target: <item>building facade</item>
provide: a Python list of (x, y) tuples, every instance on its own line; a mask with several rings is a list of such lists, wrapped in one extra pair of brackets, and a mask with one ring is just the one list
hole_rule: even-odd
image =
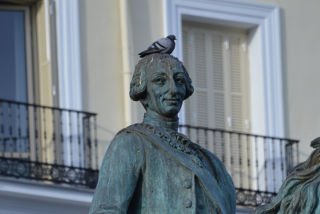
[[(305, 160), (311, 152), (310, 141), (319, 136), (320, 117), (317, 113), (320, 103), (316, 97), (319, 75), (317, 62), (320, 55), (320, 45), (317, 41), (320, 31), (317, 27), (319, 1), (313, 0), (304, 3), (300, 0), (250, 0), (246, 1), (226, 0), (67, 0), (1, 0), (0, 5), (1, 46), (0, 51), (0, 98), (1, 156), (7, 165), (28, 161), (20, 174), (14, 174), (19, 167), (13, 169), (3, 168), (1, 180), (4, 188), (0, 189), (1, 194), (8, 202), (5, 209), (14, 210), (18, 213), (37, 213), (31, 208), (40, 203), (44, 210), (51, 206), (52, 213), (57, 213), (54, 208), (70, 213), (86, 213), (92, 196), (93, 181), (86, 178), (96, 176), (102, 158), (113, 136), (121, 129), (130, 124), (142, 121), (143, 109), (141, 104), (130, 101), (129, 86), (134, 67), (139, 59), (138, 54), (155, 40), (170, 34), (175, 34), (177, 38), (174, 55), (184, 62), (195, 87), (195, 93), (184, 105), (180, 114), (181, 131), (190, 136), (195, 141), (213, 151), (225, 164), (233, 178), (239, 194), (239, 208), (253, 207), (260, 203), (256, 193), (260, 190), (262, 198), (277, 191), (292, 164)], [(40, 181), (32, 170), (39, 162), (44, 175), (44, 168), (51, 172)], [(20, 198), (25, 202), (18, 206), (10, 204), (10, 198)], [(240, 202), (243, 195), (252, 197), (252, 201)], [(26, 174), (25, 179), (14, 179)], [(65, 174), (67, 179), (56, 179)], [(58, 177), (53, 176), (56, 169)], [(40, 206), (38, 212), (43, 213)]]

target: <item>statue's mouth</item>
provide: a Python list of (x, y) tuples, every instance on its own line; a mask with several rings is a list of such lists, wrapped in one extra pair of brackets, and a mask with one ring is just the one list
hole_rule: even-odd
[(164, 98), (164, 101), (169, 102), (180, 102), (180, 99), (178, 98)]
[(167, 98), (169, 99), (164, 99), (164, 101), (168, 104), (166, 105), (171, 105), (169, 106), (174, 105), (175, 106), (179, 104), (180, 103), (180, 99), (176, 98)]

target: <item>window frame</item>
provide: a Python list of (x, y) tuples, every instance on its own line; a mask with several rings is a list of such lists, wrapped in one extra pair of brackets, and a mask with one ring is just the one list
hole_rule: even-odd
[[(210, 47), (206, 52), (206, 66), (208, 69), (206, 73), (207, 77), (207, 85), (205, 90), (211, 91), (213, 93), (208, 95), (208, 100), (207, 113), (209, 118), (207, 126), (211, 128), (221, 128), (229, 130), (250, 132), (250, 128), (246, 122), (251, 120), (250, 115), (250, 99), (249, 86), (248, 84), (250, 79), (249, 77), (247, 57), (247, 43), (248, 36), (246, 30), (241, 30), (213, 25), (205, 25), (193, 22), (183, 22), (183, 30), (194, 36), (195, 32), (200, 32), (205, 34), (205, 46)], [(220, 46), (221, 46), (221, 55), (222, 59), (221, 64), (223, 71), (223, 87), (218, 91), (213, 88), (213, 73), (215, 64), (211, 61), (213, 56), (212, 50), (209, 49), (213, 47), (211, 40), (214, 35), (222, 38)], [(240, 78), (239, 83), (241, 86), (241, 92), (232, 92), (231, 87), (231, 68), (229, 64), (232, 52), (231, 47), (229, 48), (229, 41), (236, 38), (241, 41), (239, 45), (239, 64)], [(232, 105), (232, 95), (239, 95), (241, 98), (241, 104), (240, 109), (242, 109), (240, 118), (242, 118), (241, 127), (234, 128), (232, 112), (234, 108)], [(216, 116), (215, 106), (216, 102), (215, 95), (217, 93), (222, 93), (224, 102), (222, 104), (225, 109), (223, 117), (225, 118), (223, 123), (224, 125), (216, 123)], [(193, 81), (197, 79), (197, 72), (193, 64), (190, 68), (189, 74)], [(196, 102), (198, 97), (194, 97), (193, 101), (189, 100), (186, 101), (185, 106), (189, 101), (189, 104)], [(185, 119), (189, 117), (189, 121), (192, 121), (193, 116), (190, 119), (190, 115), (185, 115)], [(196, 120), (189, 125), (199, 125)], [(200, 88), (194, 83), (195, 92)], [(183, 41), (185, 46), (189, 41)], [(195, 107), (194, 103), (192, 106)]]
[[(24, 12), (24, 16), (25, 42), (26, 72), (27, 94), (27, 101), (28, 103), (32, 103), (34, 99), (34, 90), (33, 86), (34, 80), (33, 64), (32, 43), (32, 37), (31, 14), (31, 9), (29, 6), (25, 5), (14, 5), (0, 4), (0, 10), (15, 11), (22, 11)], [(29, 136), (29, 143), (30, 151), (28, 152), (9, 152), (3, 151), (2, 153), (5, 157), (9, 157), (28, 158), (28, 157), (33, 155), (34, 153), (31, 148), (33, 147), (31, 142), (31, 136)], [(32, 122), (34, 121), (29, 121), (29, 124), (26, 124), (30, 127), (34, 127), (36, 125)], [(34, 114), (29, 112), (29, 116), (28, 117), (32, 116)]]
[[(282, 66), (281, 41), (280, 20), (280, 10), (278, 6), (268, 4), (248, 2), (246, 1), (226, 0), (222, 1), (218, 0), (165, 0), (164, 19), (166, 34), (175, 34), (177, 38), (177, 47), (173, 53), (179, 59), (183, 60), (182, 43), (182, 20), (191, 20), (199, 22), (211, 23), (246, 29), (250, 29), (250, 35), (255, 45), (248, 47), (250, 52), (255, 51), (257, 56), (248, 55), (250, 61), (260, 61), (256, 63), (250, 62), (250, 91), (252, 115), (251, 116), (252, 122), (249, 126), (253, 127), (252, 132), (281, 137), (285, 137), (285, 119), (283, 97)], [(184, 108), (182, 108), (180, 115), (181, 123), (184, 123)], [(259, 57), (257, 60), (251, 60), (253, 56), (255, 59)], [(252, 70), (258, 71), (255, 74)]]

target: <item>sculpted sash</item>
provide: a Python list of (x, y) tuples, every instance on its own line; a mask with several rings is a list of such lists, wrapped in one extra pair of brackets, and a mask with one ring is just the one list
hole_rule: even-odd
[[(217, 182), (216, 178), (206, 169), (199, 167), (188, 155), (184, 154), (180, 154), (180, 152), (175, 150), (166, 142), (158, 136), (151, 131), (146, 128), (141, 124), (134, 124), (121, 131), (135, 132), (147, 138), (154, 144), (159, 148), (168, 154), (174, 159), (179, 162), (187, 168), (194, 172), (196, 176), (197, 176), (208, 196), (214, 205), (217, 209), (219, 213), (230, 214), (235, 212), (233, 208), (234, 206), (230, 205), (232, 202), (228, 196), (225, 189), (222, 189)], [(213, 165), (217, 164), (215, 159), (209, 158), (206, 152), (202, 151), (204, 157), (208, 158)]]

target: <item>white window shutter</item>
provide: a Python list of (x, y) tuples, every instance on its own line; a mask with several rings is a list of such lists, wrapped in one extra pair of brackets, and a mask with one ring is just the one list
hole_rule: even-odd
[(186, 123), (192, 125), (235, 130), (238, 131), (248, 131), (245, 121), (249, 122), (249, 109), (248, 94), (246, 88), (248, 82), (246, 74), (246, 62), (247, 58), (246, 49), (246, 36), (244, 33), (206, 28), (192, 24), (183, 26), (183, 53), (184, 63), (193, 81), (193, 85), (195, 89), (194, 95), (185, 103), (186, 115)]
[(196, 108), (197, 116), (197, 125), (199, 126), (203, 126), (207, 127), (208, 125), (209, 118), (208, 117), (208, 94), (207, 77), (208, 69), (206, 57), (206, 47), (207, 49), (206, 43), (205, 32), (201, 31), (196, 31), (194, 34), (194, 47), (195, 73), (195, 81), (194, 81), (196, 100), (197, 110)]
[(207, 76), (207, 64), (205, 50), (206, 50), (205, 37), (205, 33), (201, 31), (199, 32), (193, 30), (188, 28), (183, 31), (183, 41), (184, 47), (188, 46), (187, 48), (183, 48), (184, 59), (185, 65), (193, 81), (193, 85), (195, 90), (193, 97), (186, 102), (186, 122), (190, 122), (190, 124), (200, 126), (208, 127), (208, 117), (207, 113), (208, 105), (208, 99)]
[(224, 75), (223, 56), (223, 51), (224, 45), (223, 36), (219, 34), (213, 33), (211, 35), (210, 33), (212, 43), (211, 48), (212, 52), (211, 56), (212, 62), (211, 60), (212, 66), (212, 71), (208, 71), (208, 72), (212, 72), (213, 76), (214, 77), (210, 80), (211, 84), (211, 91), (213, 92), (211, 96), (213, 96), (213, 103), (211, 104), (213, 107), (214, 113), (213, 122), (210, 124), (213, 124), (213, 127), (218, 128), (225, 128), (225, 89), (224, 91), (225, 85)]
[(230, 94), (231, 104), (231, 112), (232, 124), (231, 126), (233, 130), (243, 131), (244, 122), (243, 117), (243, 99), (242, 80), (243, 70), (242, 72), (241, 65), (240, 51), (241, 45), (240, 38), (237, 36), (234, 37), (232, 36), (229, 41), (230, 41), (230, 80), (231, 86)]

